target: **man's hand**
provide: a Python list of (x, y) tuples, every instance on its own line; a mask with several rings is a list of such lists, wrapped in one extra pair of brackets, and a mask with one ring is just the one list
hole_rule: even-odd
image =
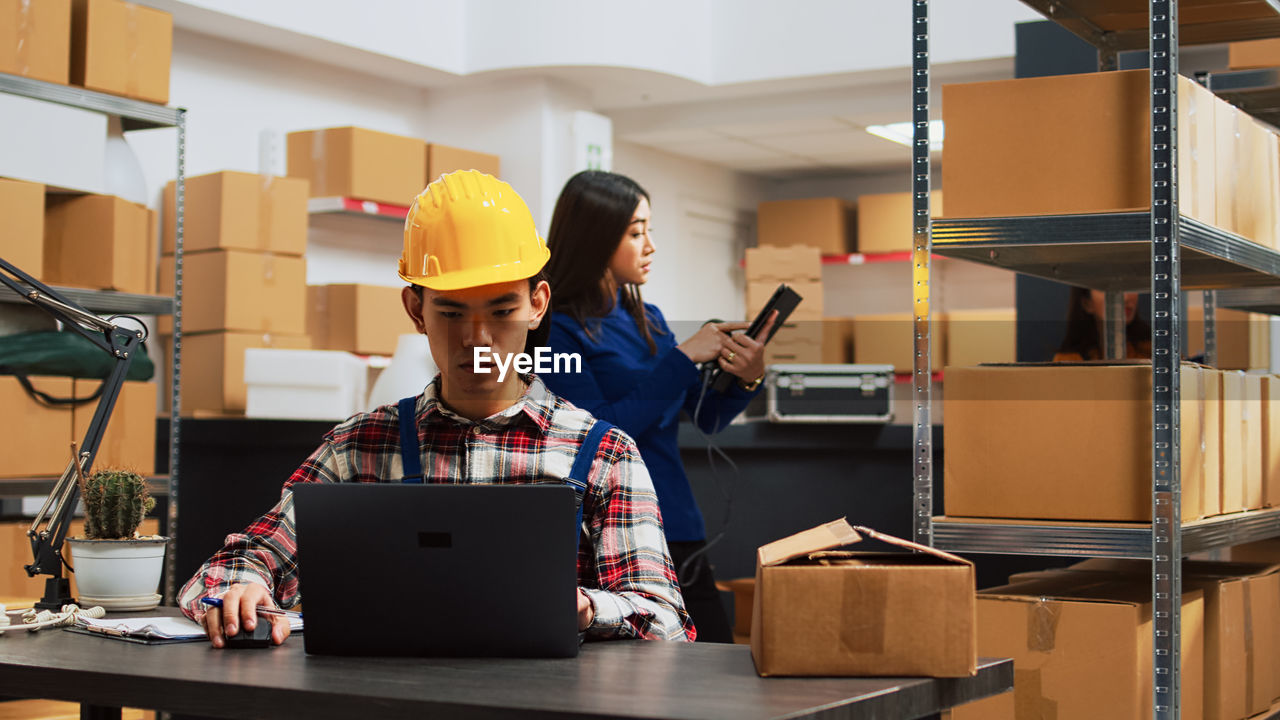
[(579, 631), (585, 631), (590, 625), (594, 617), (594, 608), (590, 599), (580, 587), (577, 591), (577, 604), (578, 626)]
[[(226, 637), (237, 635), (242, 630), (252, 632), (257, 622), (267, 621), (272, 624), (271, 639), (273, 645), (281, 645), (291, 633), (288, 618), (259, 616), (256, 611), (257, 606), (276, 607), (268, 591), (260, 585), (253, 583), (239, 583), (231, 586), (221, 598), (222, 608), (210, 607), (203, 619), (205, 630), (214, 648), (223, 648), (226, 644)], [(581, 617), (581, 597), (579, 603), (579, 613)]]

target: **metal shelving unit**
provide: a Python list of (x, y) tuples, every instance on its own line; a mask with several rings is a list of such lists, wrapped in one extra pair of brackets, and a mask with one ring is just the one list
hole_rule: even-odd
[[(1150, 211), (1088, 215), (930, 220), (928, 0), (913, 1), (913, 179), (915, 350), (914, 386), (915, 442), (913, 523), (915, 540), (956, 552), (1145, 558), (1152, 561), (1153, 663), (1153, 715), (1160, 720), (1180, 718), (1181, 559), (1187, 554), (1280, 535), (1280, 509), (1259, 510), (1181, 524), (1179, 381), (1182, 288), (1246, 288), (1205, 293), (1206, 354), (1212, 361), (1214, 307), (1280, 308), (1280, 254), (1179, 214), (1176, 167), (1178, 46), (1280, 36), (1280, 0), (1244, 0), (1229, 6), (1204, 0), (1166, 0), (1023, 0), (1097, 48), (1100, 69), (1115, 69), (1118, 51), (1147, 48), (1149, 54), (1152, 193)], [(1122, 291), (1148, 288), (1152, 297), (1152, 522), (1133, 524), (1017, 521), (933, 517), (929, 312), (930, 252), (1107, 291), (1107, 357), (1123, 356)], [(1258, 92), (1241, 83), (1232, 92)]]
[(1253, 116), (1272, 125), (1280, 125), (1280, 68), (1268, 68), (1207, 74), (1204, 82), (1207, 88), (1219, 96)]
[[(933, 255), (958, 258), (1061, 282), (1117, 292), (1150, 289), (1150, 241), (1142, 238), (1153, 222), (1150, 211), (1100, 214), (933, 220), (932, 227)], [(1202, 288), (1274, 286), (1280, 281), (1280, 253), (1196, 220), (1180, 216), (1180, 268), (1183, 288)]]
[[(170, 377), (171, 407), (169, 450), (170, 471), (166, 484), (168, 500), (167, 523), (171, 545), (166, 557), (166, 600), (171, 600), (175, 590), (174, 566), (177, 523), (181, 397), (180, 392), (182, 337), (183, 253), (185, 185), (186, 110), (153, 104), (70, 86), (50, 83), (13, 75), (0, 74), (0, 93), (64, 105), (120, 118), (122, 127), (126, 132), (162, 128), (176, 128), (176, 176), (175, 291), (172, 297), (131, 294), (68, 288), (56, 288), (73, 301), (96, 313), (172, 314), (173, 318), (173, 345)], [(7, 492), (24, 487), (37, 490), (42, 486), (38, 480), (0, 483), (0, 491)], [(0, 297), (0, 302), (11, 303), (24, 302), (19, 297)]]

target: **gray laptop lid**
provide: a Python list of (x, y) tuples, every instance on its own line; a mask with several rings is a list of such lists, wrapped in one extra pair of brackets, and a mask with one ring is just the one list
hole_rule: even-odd
[(571, 657), (577, 654), (575, 492), (566, 485), (440, 485), (424, 484), (306, 483), (293, 486), (299, 585), (305, 616), (304, 640), (306, 653), (348, 655), (514, 657)]

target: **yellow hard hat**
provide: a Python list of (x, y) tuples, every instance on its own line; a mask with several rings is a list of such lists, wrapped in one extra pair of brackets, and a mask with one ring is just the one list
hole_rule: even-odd
[(549, 250), (537, 232), (529, 208), (509, 184), (476, 170), (462, 170), (443, 175), (428, 185), (413, 202), (405, 222), (403, 253), (399, 263), (399, 276), (407, 282), (437, 290), (453, 290), (530, 278), (541, 270), (549, 258)]

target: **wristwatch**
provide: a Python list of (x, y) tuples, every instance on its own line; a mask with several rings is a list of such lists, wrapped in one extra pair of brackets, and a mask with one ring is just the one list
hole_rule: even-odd
[(754, 380), (749, 382), (744, 381), (740, 379), (738, 382), (740, 388), (746, 392), (753, 392), (760, 386), (764, 379), (764, 374)]

